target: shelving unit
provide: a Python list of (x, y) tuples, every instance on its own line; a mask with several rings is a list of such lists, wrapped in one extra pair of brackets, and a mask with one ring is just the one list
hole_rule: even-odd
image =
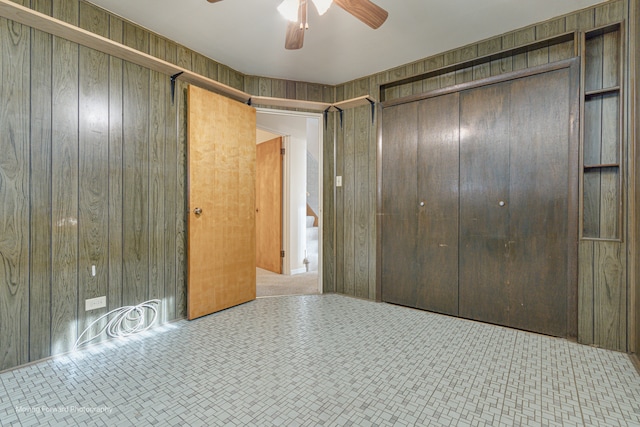
[(622, 114), (622, 23), (618, 23), (583, 33), (582, 45), (582, 77), (583, 81), (582, 120), (582, 193), (581, 238), (616, 241), (621, 241), (622, 207)]

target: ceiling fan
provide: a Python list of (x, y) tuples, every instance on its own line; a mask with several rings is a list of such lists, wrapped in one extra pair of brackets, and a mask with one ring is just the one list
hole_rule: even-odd
[[(379, 28), (386, 20), (389, 13), (369, 0), (285, 0), (278, 7), (278, 11), (289, 21), (287, 26), (285, 44), (285, 48), (290, 50), (299, 49), (303, 46), (304, 34), (308, 26), (307, 16), (308, 4), (311, 1), (322, 16), (334, 1), (340, 7), (373, 29)], [(215, 3), (223, 0), (207, 0), (211, 3)]]

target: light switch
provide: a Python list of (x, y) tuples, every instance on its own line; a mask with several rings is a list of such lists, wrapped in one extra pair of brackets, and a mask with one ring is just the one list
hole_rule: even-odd
[(342, 176), (336, 176), (336, 187), (341, 187), (342, 185)]

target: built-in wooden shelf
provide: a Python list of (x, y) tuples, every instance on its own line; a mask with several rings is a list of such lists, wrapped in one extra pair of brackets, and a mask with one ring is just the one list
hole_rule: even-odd
[(602, 164), (588, 165), (584, 165), (584, 169), (586, 170), (588, 169), (607, 168), (612, 168), (619, 167), (619, 163), (610, 163), (608, 164)]
[(614, 86), (616, 87), (611, 87), (593, 90), (587, 91), (585, 91), (585, 97), (591, 97), (600, 95), (613, 94), (611, 93), (616, 94), (620, 92), (620, 86)]
[(623, 78), (621, 65), (623, 61), (623, 39), (622, 22), (585, 32), (582, 38), (582, 72), (581, 76), (583, 92), (581, 103), (581, 148), (582, 158), (581, 183), (580, 236), (583, 240), (604, 241), (621, 241), (623, 220), (622, 211), (622, 164), (623, 104), (621, 100)]
[(0, 0), (0, 16), (30, 27), (65, 39), (78, 44), (110, 55), (164, 74), (193, 85), (215, 92), (244, 103), (271, 107), (292, 108), (322, 112), (327, 111), (338, 111), (363, 105), (368, 105), (376, 102), (373, 98), (367, 95), (335, 103), (331, 103), (279, 98), (253, 96), (243, 91), (204, 76), (107, 38), (54, 18), (21, 5), (9, 0)]

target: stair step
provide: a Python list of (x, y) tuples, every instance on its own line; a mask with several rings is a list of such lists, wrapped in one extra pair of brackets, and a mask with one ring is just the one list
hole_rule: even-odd
[(306, 227), (309, 228), (310, 228), (314, 226), (315, 218), (314, 216), (307, 216), (306, 219)]

